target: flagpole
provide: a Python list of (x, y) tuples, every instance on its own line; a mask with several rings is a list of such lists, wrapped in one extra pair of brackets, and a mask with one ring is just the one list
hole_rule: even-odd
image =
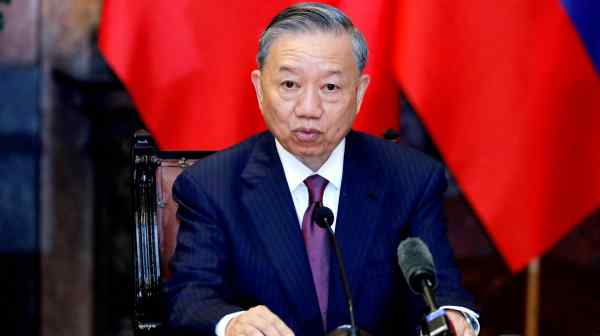
[(526, 304), (525, 329), (525, 336), (538, 336), (539, 332), (538, 328), (539, 326), (539, 305), (540, 283), (540, 257), (537, 257), (530, 262), (527, 269), (528, 276), (527, 277)]

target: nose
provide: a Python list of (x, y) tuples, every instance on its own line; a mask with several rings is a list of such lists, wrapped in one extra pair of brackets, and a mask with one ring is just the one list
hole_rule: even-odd
[(297, 117), (304, 118), (320, 118), (323, 111), (321, 98), (319, 94), (318, 89), (312, 88), (307, 87), (304, 91), (299, 97), (295, 109), (295, 113)]

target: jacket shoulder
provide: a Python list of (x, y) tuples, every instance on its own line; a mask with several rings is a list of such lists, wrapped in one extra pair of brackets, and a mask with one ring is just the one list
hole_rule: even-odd
[(181, 175), (188, 179), (192, 179), (195, 183), (203, 185), (218, 183), (222, 183), (225, 181), (231, 181), (240, 175), (245, 166), (256, 143), (262, 139), (270, 135), (265, 132), (253, 136), (234, 146), (216, 152), (208, 156), (197, 161), (192, 165), (184, 170)]
[(430, 156), (414, 148), (407, 145), (390, 141), (360, 132), (353, 132), (353, 136), (356, 136), (358, 141), (364, 144), (366, 151), (373, 154), (374, 159), (378, 160), (380, 165), (386, 170), (391, 170), (396, 172), (400, 171), (412, 175), (419, 175), (424, 174), (428, 175), (437, 170), (444, 169), (442, 163)]

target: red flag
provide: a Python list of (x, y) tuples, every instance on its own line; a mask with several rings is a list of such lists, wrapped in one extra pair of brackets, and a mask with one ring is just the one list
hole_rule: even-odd
[(558, 0), (452, 1), (421, 0), (417, 1), (402, 1), (397, 10), (396, 74), (407, 95), (419, 113), (446, 161), (498, 248), (513, 271), (518, 271), (534, 257), (541, 254), (600, 204), (600, 79), (573, 25)]
[[(256, 68), (255, 58), (260, 34), (275, 14), (287, 6), (298, 1), (267, 0), (211, 2), (190, 0), (178, 1), (105, 0), (100, 27), (100, 48), (112, 68), (128, 89), (147, 127), (163, 149), (220, 149), (233, 144), (264, 128), (250, 79), (250, 72)], [(388, 0), (375, 0), (366, 5), (360, 0), (328, 1), (349, 11), (350, 16), (364, 33), (371, 44), (371, 58), (366, 70), (374, 77), (356, 124), (357, 128), (378, 134), (398, 124), (398, 106), (394, 81), (389, 63), (390, 53), (384, 41), (392, 36), (388, 28), (384, 35), (377, 22), (382, 15), (392, 11), (386, 10)]]

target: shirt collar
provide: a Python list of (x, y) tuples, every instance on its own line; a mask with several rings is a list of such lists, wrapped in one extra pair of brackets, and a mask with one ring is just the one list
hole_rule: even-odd
[(329, 157), (316, 173), (313, 171), (282, 146), (277, 139), (275, 139), (276, 147), (279, 157), (281, 161), (289, 188), (292, 192), (301, 185), (306, 178), (314, 174), (318, 174), (326, 179), (336, 188), (340, 190), (341, 186), (345, 148), (345, 137), (334, 149)]

